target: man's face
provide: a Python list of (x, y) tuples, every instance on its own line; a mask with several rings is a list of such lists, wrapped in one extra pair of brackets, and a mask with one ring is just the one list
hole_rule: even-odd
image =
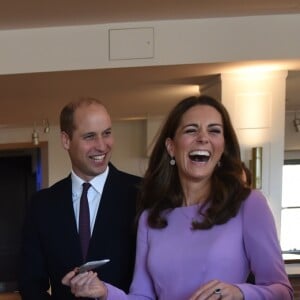
[(111, 157), (113, 144), (114, 140), (112, 134), (112, 126), (110, 117), (104, 106), (97, 104), (92, 104), (88, 105), (83, 105), (77, 108), (74, 114), (74, 129), (72, 139), (64, 132), (61, 133), (62, 142), (64, 149), (68, 151), (72, 165), (73, 171), (81, 178), (86, 181), (88, 181), (105, 171), (109, 162)]

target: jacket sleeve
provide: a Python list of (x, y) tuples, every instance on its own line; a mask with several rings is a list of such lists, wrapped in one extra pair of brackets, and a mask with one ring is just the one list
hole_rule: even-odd
[(25, 221), (23, 229), (23, 237), (20, 261), (19, 278), (19, 290), (23, 300), (41, 300), (52, 299), (48, 291), (50, 287), (49, 282), (49, 278), (45, 267), (46, 263), (43, 254), (41, 244), (39, 240), (39, 235), (37, 223), (36, 221), (38, 212), (37, 205), (37, 198), (33, 196), (31, 207), (28, 212)]

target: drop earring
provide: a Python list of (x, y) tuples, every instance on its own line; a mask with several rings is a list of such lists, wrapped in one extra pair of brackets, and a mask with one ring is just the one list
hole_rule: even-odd
[(172, 157), (169, 162), (171, 166), (174, 166), (176, 163), (175, 159), (173, 158), (175, 157)]

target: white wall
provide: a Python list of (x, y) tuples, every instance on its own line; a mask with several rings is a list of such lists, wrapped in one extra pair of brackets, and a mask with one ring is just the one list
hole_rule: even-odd
[[(299, 58), (300, 48), (300, 39), (295, 38), (300, 27), (300, 15), (275, 15), (271, 16), (261, 16), (226, 18), (220, 18), (143, 22), (121, 23), (79, 26), (58, 27), (16, 30), (0, 30), (0, 74), (7, 74), (65, 70), (89, 69), (138, 66), (168, 65), (198, 63), (221, 62), (268, 59), (288, 59)], [(140, 28), (149, 27), (154, 29), (154, 57), (145, 59), (109, 60), (109, 29)]]
[(222, 74), (222, 101), (229, 111), (240, 142), (242, 159), (247, 163), (251, 157), (251, 152), (253, 147), (263, 147), (262, 160), (262, 186), (259, 187), (267, 198), (275, 218), (278, 232), (280, 234), (281, 207), (282, 191), (282, 167), (284, 156), (284, 132), (286, 83), (287, 71), (265, 72), (261, 71), (249, 72), (244, 71), (238, 73)]

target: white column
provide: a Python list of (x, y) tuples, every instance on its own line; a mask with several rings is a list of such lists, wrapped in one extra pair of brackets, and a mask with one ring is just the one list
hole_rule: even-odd
[(275, 218), (278, 234), (280, 234), (281, 204), (282, 192), (282, 169), (284, 157), (284, 137), (285, 115), (285, 106), (286, 84), (287, 71), (272, 71), (246, 70), (241, 72), (221, 74), (222, 96), (222, 101), (230, 113), (241, 147), (241, 153), (243, 161), (248, 165), (251, 158), (251, 151), (252, 147), (263, 147), (262, 172), (262, 191), (268, 199)]

